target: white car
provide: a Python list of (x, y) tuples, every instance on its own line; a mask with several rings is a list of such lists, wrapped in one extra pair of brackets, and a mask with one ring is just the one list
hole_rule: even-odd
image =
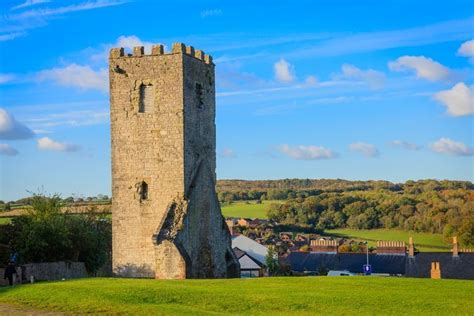
[(330, 270), (327, 275), (328, 276), (355, 276), (355, 274), (350, 272), (346, 270)]

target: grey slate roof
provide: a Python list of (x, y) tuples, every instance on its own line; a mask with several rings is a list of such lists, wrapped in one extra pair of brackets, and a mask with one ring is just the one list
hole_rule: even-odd
[[(440, 262), (441, 272), (442, 278), (461, 279), (469, 279), (474, 280), (474, 253), (462, 253), (457, 257), (453, 257), (451, 253), (431, 252), (426, 252), (422, 253), (418, 253), (412, 258), (405, 256), (383, 254), (385, 255), (369, 254), (369, 262), (372, 266), (373, 273), (381, 273), (394, 275), (398, 274), (405, 275), (409, 277), (415, 277), (430, 278), (431, 262), (435, 261)], [(285, 260), (291, 267), (291, 271), (302, 272), (317, 272), (322, 268), (330, 270), (347, 270), (354, 273), (362, 273), (363, 266), (366, 262), (366, 255), (357, 253), (345, 253), (335, 254), (317, 253), (291, 252)]]

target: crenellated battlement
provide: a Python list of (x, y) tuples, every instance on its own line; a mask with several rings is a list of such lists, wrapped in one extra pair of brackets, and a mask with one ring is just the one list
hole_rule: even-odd
[(160, 44), (152, 46), (151, 54), (149, 55), (145, 54), (144, 47), (142, 46), (138, 46), (133, 48), (133, 54), (125, 54), (124, 48), (113, 48), (110, 50), (109, 59), (125, 58), (132, 57), (152, 56), (174, 54), (184, 54), (193, 57), (202, 61), (207, 64), (213, 64), (212, 56), (205, 54), (202, 50), (198, 50), (191, 46), (187, 46), (182, 43), (173, 43), (172, 47), (171, 52), (165, 52), (164, 46)]

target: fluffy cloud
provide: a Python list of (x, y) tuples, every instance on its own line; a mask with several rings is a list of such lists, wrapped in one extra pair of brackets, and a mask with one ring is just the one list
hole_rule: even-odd
[(423, 78), (432, 81), (443, 81), (452, 79), (452, 74), (449, 68), (446, 67), (430, 58), (422, 56), (401, 56), (396, 61), (392, 61), (388, 63), (389, 68), (393, 71), (401, 71), (414, 70), (418, 78)]
[(219, 156), (226, 158), (235, 158), (237, 156), (233, 149), (228, 148), (224, 148), (219, 154)]
[(379, 153), (378, 149), (374, 145), (366, 143), (360, 142), (357, 142), (350, 144), (349, 148), (353, 151), (358, 152), (362, 154), (367, 157), (376, 157), (380, 154)]
[(18, 151), (14, 148), (7, 144), (4, 144), (0, 143), (0, 155), (10, 156), (14, 156), (18, 155)]
[(154, 43), (143, 41), (139, 38), (136, 36), (132, 35), (130, 36), (120, 36), (117, 40), (116, 45), (115, 43), (114, 47), (120, 47), (127, 48), (131, 50), (135, 47), (140, 46), (144, 46), (144, 48), (147, 53), (151, 53), (151, 49), (154, 44)]
[(409, 150), (418, 150), (422, 147), (416, 144), (405, 141), (397, 140), (395, 140), (390, 143), (393, 147), (398, 147)]
[(15, 76), (11, 74), (0, 74), (0, 84), (3, 84), (11, 81), (16, 78), (15, 77)]
[(313, 86), (317, 85), (318, 81), (318, 79), (314, 76), (311, 75), (309, 76), (305, 79), (305, 84), (308, 86)]
[(37, 147), (41, 150), (59, 151), (62, 152), (74, 152), (79, 150), (80, 148), (78, 145), (66, 143), (63, 143), (55, 141), (50, 138), (46, 137), (44, 137), (37, 140)]
[(298, 146), (292, 147), (286, 144), (284, 144), (278, 148), (280, 152), (294, 159), (301, 160), (314, 160), (336, 158), (337, 154), (331, 150), (321, 146), (311, 146), (313, 145), (307, 146), (300, 145)]
[(435, 152), (440, 153), (458, 156), (474, 156), (474, 148), (468, 146), (461, 142), (454, 141), (449, 138), (441, 138), (430, 145), (431, 150)]
[(463, 43), (458, 50), (457, 53), (460, 56), (469, 57), (471, 62), (474, 62), (474, 39), (472, 40), (470, 40)]
[(108, 91), (108, 73), (106, 69), (102, 68), (96, 71), (91, 68), (92, 67), (78, 65), (74, 63), (62, 68), (55, 68), (41, 71), (37, 75), (37, 81), (51, 80), (60, 85), (66, 86), (77, 87), (86, 90), (90, 89), (95, 90), (99, 90), (104, 92)]
[(275, 78), (280, 82), (287, 83), (289, 83), (293, 82), (295, 78), (293, 66), (285, 60), (284, 59), (280, 59), (279, 61), (274, 64), (274, 68)]
[(461, 82), (454, 85), (451, 89), (438, 92), (434, 96), (435, 99), (445, 105), (449, 114), (453, 116), (458, 116), (469, 115), (474, 114), (474, 85), (468, 86)]
[(343, 64), (341, 68), (341, 73), (333, 75), (333, 79), (349, 79), (365, 81), (371, 89), (378, 89), (383, 88), (385, 81), (385, 73), (381, 72), (371, 69), (363, 70), (353, 65), (349, 64)]
[(15, 118), (5, 110), (0, 108), (0, 139), (14, 140), (31, 138), (33, 136), (33, 132), (25, 125), (15, 120)]

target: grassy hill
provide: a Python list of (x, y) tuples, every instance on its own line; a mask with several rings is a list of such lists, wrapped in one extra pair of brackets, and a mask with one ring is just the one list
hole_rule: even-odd
[(194, 315), (198, 314), (211, 315), (293, 315), (342, 314), (351, 315), (384, 314), (431, 315), (440, 314), (472, 315), (474, 311), (474, 281), (363, 277), (302, 277), (219, 280), (168, 280), (95, 278), (60, 282), (42, 283), (0, 289), (0, 304), (11, 304), (76, 314), (106, 314), (161, 315), (165, 314)]
[(369, 241), (369, 246), (375, 246), (377, 240), (392, 241), (403, 241), (408, 243), (409, 237), (413, 237), (416, 248), (421, 251), (449, 251), (451, 246), (443, 240), (442, 234), (428, 233), (422, 233), (392, 229), (379, 229), (365, 230), (343, 229), (335, 229), (333, 230), (326, 230), (325, 235), (336, 237), (341, 237), (364, 241)]
[(258, 204), (254, 201), (249, 201), (245, 202), (234, 202), (231, 204), (222, 206), (222, 212), (225, 217), (236, 217), (253, 218), (257, 218), (264, 219), (268, 218), (267, 213), (269, 206), (273, 203), (283, 203), (280, 201), (264, 201), (260, 204)]

